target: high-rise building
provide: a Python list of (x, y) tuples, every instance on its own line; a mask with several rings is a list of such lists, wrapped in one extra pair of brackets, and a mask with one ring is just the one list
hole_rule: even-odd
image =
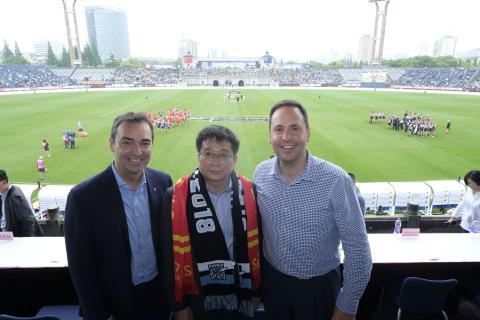
[(194, 41), (190, 39), (181, 39), (179, 43), (179, 58), (183, 58), (186, 55), (191, 55), (194, 57), (198, 57), (198, 53), (197, 42)]
[(454, 37), (448, 35), (444, 35), (437, 40), (434, 45), (433, 55), (434, 57), (447, 56), (454, 56), (456, 47), (456, 43), (457, 39)]
[(125, 11), (115, 8), (100, 6), (91, 6), (85, 8), (89, 44), (92, 49), (94, 45), (96, 45), (99, 55), (102, 60), (108, 60), (112, 54), (116, 58), (126, 58), (130, 57), (128, 29), (127, 19)]
[(359, 44), (359, 46), (357, 58), (359, 62), (368, 63), (371, 56), (372, 44), (372, 36), (367, 34), (365, 34), (360, 37)]
[(59, 41), (51, 39), (44, 39), (34, 42), (35, 60), (40, 63), (45, 63), (47, 59), (48, 55), (48, 43), (50, 43), (52, 50), (55, 55), (57, 59), (61, 59), (63, 47), (64, 47), (63, 43)]

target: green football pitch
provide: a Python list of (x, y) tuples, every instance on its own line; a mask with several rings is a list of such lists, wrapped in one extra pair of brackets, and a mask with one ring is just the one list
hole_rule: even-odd
[[(45, 137), (50, 143), (51, 156), (45, 158), (48, 169), (46, 183), (59, 184), (75, 184), (95, 174), (109, 165), (113, 157), (108, 145), (108, 138), (112, 122), (115, 116), (128, 111), (165, 111), (173, 107), (181, 107), (189, 109), (193, 117), (229, 117), (268, 116), (270, 107), (277, 101), (283, 99), (294, 99), (304, 104), (309, 114), (311, 137), (308, 148), (311, 153), (339, 165), (348, 171), (355, 173), (360, 182), (387, 181), (412, 181), (442, 179), (454, 179), (471, 169), (480, 167), (480, 135), (479, 131), (480, 107), (480, 96), (369, 91), (317, 90), (274, 90), (248, 89), (242, 90), (246, 98), (238, 104), (224, 101), (225, 90), (185, 90), (96, 91), (69, 93), (50, 93), (0, 96), (0, 168), (6, 170), (13, 182), (35, 183), (38, 179), (35, 162), (43, 152), (41, 142)], [(230, 127), (237, 135), (241, 142), (237, 171), (251, 178), (256, 165), (273, 153), (268, 141), (268, 122), (227, 122), (199, 120), (191, 120), (183, 127), (172, 129), (165, 135), (155, 132), (154, 149), (150, 166), (170, 173), (175, 180), (191, 172), (196, 164), (195, 138), (198, 131), (209, 124), (220, 124)], [(370, 111), (396, 112), (401, 115), (405, 111), (427, 114), (437, 122), (437, 137), (417, 137), (388, 129), (386, 123), (373, 125), (368, 121)], [(64, 150), (62, 136), (66, 129), (76, 130), (76, 124), (79, 119), (88, 133), (88, 138), (77, 137), (76, 150)], [(452, 132), (447, 135), (444, 128), (449, 118), (452, 123)]]

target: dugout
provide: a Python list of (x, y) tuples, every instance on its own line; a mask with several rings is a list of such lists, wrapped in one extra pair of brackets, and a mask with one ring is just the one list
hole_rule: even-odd
[(365, 199), (365, 203), (366, 211), (375, 213), (393, 215), (394, 213), (394, 202), (395, 192), (393, 187), (389, 183), (385, 182), (372, 182), (368, 183), (358, 183), (356, 184), (360, 190), (361, 195)]
[(418, 210), (423, 212), (427, 214), (431, 214), (431, 209), (430, 207), (432, 195), (432, 190), (426, 183), (422, 182), (390, 182), (395, 191), (395, 199), (394, 203), (395, 211), (405, 211), (407, 208), (407, 204), (409, 203), (418, 205)]
[(66, 202), (68, 194), (73, 187), (73, 185), (49, 185), (39, 190), (38, 196), (41, 213), (49, 208), (58, 206), (61, 212), (65, 211)]
[(446, 210), (456, 207), (461, 201), (466, 191), (465, 185), (455, 180), (434, 180), (432, 181), (424, 181), (432, 190), (433, 195), (432, 200), (431, 207), (431, 211), (439, 211), (446, 214)]

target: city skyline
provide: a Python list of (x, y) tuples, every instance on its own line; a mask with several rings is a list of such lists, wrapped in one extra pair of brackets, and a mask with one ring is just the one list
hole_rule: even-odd
[[(180, 38), (191, 39), (198, 43), (198, 55), (206, 57), (211, 50), (227, 51), (229, 56), (244, 57), (258, 57), (268, 51), (277, 59), (302, 61), (309, 60), (326, 60), (350, 56), (356, 59), (359, 39), (362, 34), (372, 34), (376, 6), (366, 0), (339, 0), (332, 2), (315, 2), (308, 0), (299, 0), (294, 2), (265, 0), (261, 2), (250, 0), (229, 3), (219, 0), (209, 0), (202, 2), (187, 0), (180, 2), (167, 1), (160, 4), (143, 0), (133, 2), (126, 0), (78, 0), (76, 9), (82, 48), (88, 41), (84, 7), (97, 5), (120, 8), (126, 12), (128, 21), (131, 57), (177, 58)], [(456, 54), (480, 48), (480, 39), (472, 25), (480, 6), (480, 0), (459, 0), (452, 2), (441, 0), (392, 0), (389, 7), (386, 32), (384, 57), (391, 58), (417, 55), (425, 51), (432, 56), (434, 43), (440, 36), (447, 34), (457, 38)], [(43, 39), (58, 40), (66, 44), (66, 34), (61, 0), (18, 0), (4, 3), (0, 12), (0, 40), (7, 40), (12, 49), (16, 40), (22, 52), (34, 52), (34, 42)], [(434, 9), (429, 13), (428, 6)]]

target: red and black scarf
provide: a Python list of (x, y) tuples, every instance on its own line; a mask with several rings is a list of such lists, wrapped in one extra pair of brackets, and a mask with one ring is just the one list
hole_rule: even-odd
[(232, 188), (232, 218), (234, 233), (234, 261), (231, 261), (222, 231), (208, 193), (204, 179), (197, 168), (193, 174), (180, 180), (175, 186), (172, 199), (172, 219), (173, 241), (175, 284), (175, 299), (178, 303), (182, 302), (185, 295), (201, 295), (204, 300), (205, 310), (236, 310), (248, 317), (254, 317), (254, 311), (251, 303), (252, 293), (260, 289), (260, 253), (256, 203), (252, 183), (247, 179), (232, 172), (231, 178)]

